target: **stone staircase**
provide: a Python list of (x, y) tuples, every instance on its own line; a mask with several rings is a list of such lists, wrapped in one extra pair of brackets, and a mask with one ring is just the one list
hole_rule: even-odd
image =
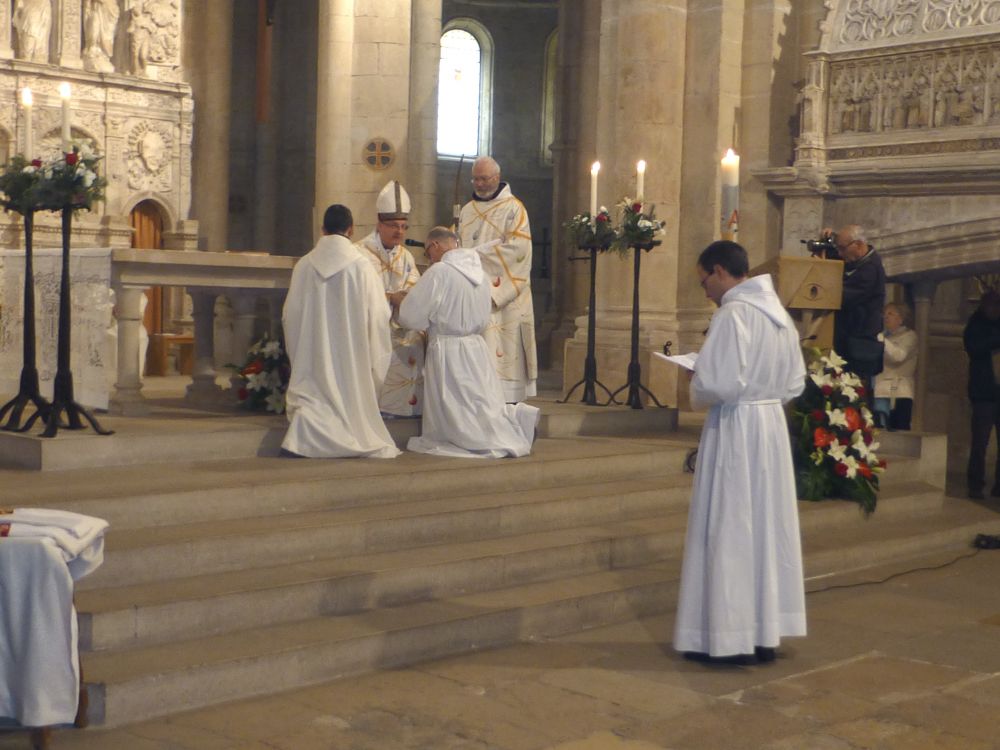
[[(681, 467), (698, 431), (689, 429), (658, 436), (581, 437), (594, 423), (548, 413), (546, 432), (530, 458), (498, 461), (447, 459), (406, 454), (392, 461), (313, 461), (232, 455), (221, 442), (214, 451), (197, 444), (200, 460), (52, 472), (48, 481), (21, 484), (17, 505), (57, 506), (110, 520), (105, 566), (82, 582), (77, 592), (84, 676), (90, 688), (93, 724), (118, 725), (214, 703), (294, 688), (360, 672), (403, 665), (458, 652), (545, 637), (671, 610), (675, 603), (691, 478)], [(867, 519), (848, 501), (799, 504), (809, 588), (821, 588), (830, 576), (938, 552), (959, 554), (977, 532), (1000, 533), (1000, 516), (975, 504), (944, 498), (918, 439), (898, 438), (876, 514)]]

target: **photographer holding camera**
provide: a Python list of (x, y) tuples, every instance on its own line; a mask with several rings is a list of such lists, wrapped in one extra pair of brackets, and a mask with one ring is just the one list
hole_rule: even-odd
[(860, 377), (866, 388), (865, 401), (872, 407), (872, 377), (882, 371), (884, 347), (882, 339), (886, 276), (881, 259), (867, 240), (862, 227), (858, 225), (847, 225), (834, 234), (831, 229), (824, 229), (823, 236), (834, 247), (844, 263), (842, 307), (835, 314), (834, 350), (847, 361), (846, 368)]

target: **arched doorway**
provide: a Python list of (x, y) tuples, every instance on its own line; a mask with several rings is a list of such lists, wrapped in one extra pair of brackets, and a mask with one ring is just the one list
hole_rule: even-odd
[[(145, 292), (148, 303), (145, 308), (143, 319), (143, 325), (149, 336), (150, 345), (147, 351), (144, 364), (144, 374), (161, 376), (166, 374), (166, 353), (163, 340), (163, 287), (152, 287)], [(139, 249), (162, 249), (164, 222), (160, 208), (153, 201), (145, 200), (136, 205), (130, 213), (130, 224), (133, 230), (131, 247)]]

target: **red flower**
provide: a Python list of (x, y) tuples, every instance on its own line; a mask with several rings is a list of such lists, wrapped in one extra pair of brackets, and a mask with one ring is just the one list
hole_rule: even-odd
[(847, 475), (848, 469), (847, 465), (838, 462), (835, 466), (835, 473), (840, 477), (846, 477)]
[(828, 447), (835, 438), (835, 434), (820, 427), (817, 427), (813, 433), (814, 443), (817, 448)]
[(828, 385), (824, 385), (821, 387), (821, 391), (824, 396), (830, 396), (833, 392), (832, 386)]
[(35, 167), (36, 168), (41, 168), (42, 166), (42, 161), (39, 159), (33, 159), (31, 162), (31, 166)]
[(248, 375), (260, 373), (263, 369), (263, 362), (258, 359), (253, 362), (245, 367), (242, 371), (242, 375)]
[(872, 475), (872, 471), (869, 465), (865, 462), (860, 462), (858, 466), (858, 472), (865, 478), (871, 479)]
[(642, 209), (642, 203), (638, 202), (636, 202), (632, 205), (632, 209), (633, 213), (640, 213)]
[(824, 422), (826, 414), (822, 409), (816, 409), (811, 412), (810, 416), (813, 420), (817, 422)]
[(596, 221), (599, 223), (608, 223), (609, 219), (608, 215), (604, 213), (597, 214)]
[(873, 441), (873, 437), (869, 431), (865, 431), (862, 438), (865, 445), (870, 445)]
[(865, 395), (867, 391), (865, 387), (862, 385), (858, 385), (855, 389), (857, 393), (860, 397)]
[(879, 459), (877, 463), (877, 466), (884, 469), (887, 465), (887, 461), (884, 459)]
[(65, 160), (68, 165), (75, 165), (78, 161), (79, 157), (75, 152), (65, 153)]
[(240, 388), (237, 395), (239, 400), (242, 401), (246, 400), (250, 394), (246, 388)]
[(416, 405), (418, 400), (416, 396), (417, 395), (412, 395), (408, 401), (408, 402), (412, 407), (412, 405)]
[(846, 407), (844, 411), (848, 429), (852, 432), (861, 428), (863, 421), (860, 413), (854, 407)]

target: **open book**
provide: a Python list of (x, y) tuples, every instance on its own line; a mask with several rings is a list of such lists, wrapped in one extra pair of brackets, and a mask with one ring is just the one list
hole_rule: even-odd
[(658, 352), (653, 352), (654, 356), (679, 366), (685, 369), (694, 371), (699, 352), (692, 352), (681, 355), (668, 355)]

